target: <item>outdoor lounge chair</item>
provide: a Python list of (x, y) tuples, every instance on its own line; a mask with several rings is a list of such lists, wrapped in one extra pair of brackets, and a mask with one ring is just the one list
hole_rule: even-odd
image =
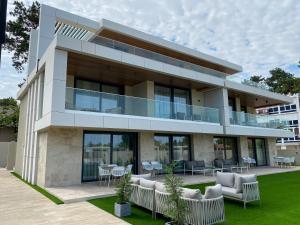
[(249, 175), (242, 175), (235, 173), (227, 173), (217, 172), (216, 183), (221, 185), (222, 187), (222, 193), (225, 199), (226, 198), (244, 202), (244, 208), (246, 208), (246, 204), (250, 202), (259, 201), (260, 201), (260, 197), (259, 184), (257, 180), (256, 181), (256, 176), (255, 174)]
[(229, 160), (215, 159), (214, 162), (214, 166), (217, 168), (222, 170), (222, 172), (226, 171), (230, 171), (230, 172), (232, 171), (232, 167), (236, 167), (238, 165), (234, 163), (233, 160)]
[(204, 177), (206, 174), (206, 172), (208, 172), (212, 170), (212, 167), (208, 167), (205, 165), (205, 161), (203, 160), (197, 160), (195, 161), (188, 161), (186, 164), (186, 171), (191, 172), (192, 172), (192, 175), (194, 175), (194, 173), (199, 172), (203, 173)]
[[(224, 202), (223, 197), (221, 191), (221, 186), (217, 187), (219, 188), (212, 187), (208, 190), (206, 194), (202, 196), (200, 190), (183, 188), (182, 196), (182, 200), (186, 203), (187, 207), (187, 211), (185, 219), (185, 223), (189, 224), (198, 225), (208, 225), (225, 222)], [(166, 215), (166, 211), (168, 206), (168, 201), (169, 193), (166, 192), (166, 189), (163, 183), (144, 179), (145, 178), (133, 177), (131, 178), (132, 184), (132, 193), (130, 198), (131, 202), (139, 206), (147, 209), (152, 211), (153, 217), (156, 217), (156, 213)]]
[(173, 172), (176, 173), (184, 173), (185, 175), (186, 169), (186, 161), (184, 160), (178, 160), (180, 161), (176, 161), (175, 168), (174, 166)]

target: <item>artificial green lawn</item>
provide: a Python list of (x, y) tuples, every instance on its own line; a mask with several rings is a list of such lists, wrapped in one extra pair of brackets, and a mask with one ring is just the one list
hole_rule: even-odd
[[(254, 203), (249, 203), (246, 210), (243, 207), (243, 203), (229, 200), (225, 200), (225, 209), (226, 221), (228, 225), (296, 225), (300, 224), (300, 171), (298, 172), (293, 172), (270, 175), (262, 176), (258, 177), (260, 186), (261, 200), (261, 205)], [(156, 220), (152, 220), (150, 211), (139, 208), (140, 207), (132, 206), (132, 215), (123, 219), (134, 225), (145, 225), (149, 224), (154, 225), (162, 225), (166, 221), (163, 217)], [(98, 207), (103, 209), (108, 212), (113, 214), (115, 197), (111, 197), (107, 198), (91, 200), (89, 202)], [(200, 188), (203, 194), (206, 184), (202, 184), (200, 185), (189, 185), (188, 188)]]
[(32, 187), (34, 189), (39, 192), (46, 197), (52, 201), (57, 204), (64, 204), (64, 202), (51, 194), (44, 189), (36, 185), (33, 185), (29, 183), (23, 179), (22, 178), (20, 175), (14, 172), (11, 172), (11, 174), (12, 174), (16, 177), (21, 180), (25, 183)]

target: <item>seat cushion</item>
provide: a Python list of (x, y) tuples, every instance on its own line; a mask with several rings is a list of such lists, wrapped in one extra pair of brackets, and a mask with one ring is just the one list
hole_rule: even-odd
[(217, 172), (216, 182), (219, 184), (223, 185), (221, 186), (224, 187), (222, 186), (229, 187), (234, 187), (234, 173), (229, 173)]
[(136, 177), (131, 177), (131, 182), (134, 184), (139, 185), (140, 183), (140, 178)]
[(186, 188), (182, 188), (182, 197), (185, 198), (191, 199), (195, 199), (199, 200), (202, 199), (201, 191), (198, 189), (192, 189)]
[(231, 197), (239, 199), (242, 199), (243, 198), (242, 193), (237, 193), (237, 190), (234, 188), (226, 187), (222, 187), (222, 193), (224, 196), (225, 197)]
[(194, 162), (194, 167), (200, 168), (204, 168), (205, 166), (205, 161), (203, 160), (199, 160)]
[(211, 199), (220, 197), (222, 194), (222, 186), (219, 184), (218, 184), (214, 186), (207, 186), (205, 189), (205, 193), (203, 198), (206, 199)]
[(143, 178), (147, 179), (151, 178), (151, 173), (146, 173), (148, 174), (140, 174), (136, 175), (132, 174), (131, 177), (139, 178)]
[(192, 170), (193, 164), (194, 166), (194, 161), (189, 161), (186, 163), (186, 167), (188, 170)]
[(167, 191), (165, 186), (166, 185), (161, 182), (156, 182), (155, 185), (155, 189), (160, 192), (164, 193), (168, 192)]
[(155, 189), (153, 188), (155, 188), (155, 184), (156, 182), (155, 181), (147, 180), (143, 178), (141, 178), (140, 181), (140, 186), (147, 188)]
[(235, 177), (235, 182), (234, 187), (237, 191), (237, 193), (241, 193), (242, 191), (242, 189), (243, 183), (247, 183), (256, 182), (257, 178), (256, 180), (256, 176), (255, 174), (247, 175), (236, 174), (234, 175)]

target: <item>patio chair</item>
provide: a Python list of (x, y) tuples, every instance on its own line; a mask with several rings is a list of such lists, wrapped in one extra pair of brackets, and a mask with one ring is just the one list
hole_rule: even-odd
[(142, 163), (142, 167), (143, 171), (149, 173), (149, 171), (152, 175), (153, 169), (153, 164), (152, 166), (149, 162), (145, 161), (143, 162)]
[(290, 166), (294, 165), (295, 161), (295, 157), (284, 157), (283, 159), (283, 163), (285, 166), (286, 167), (292, 167)]
[(243, 163), (244, 164), (248, 167), (247, 168), (248, 170), (251, 166), (252, 165), (256, 165), (256, 160), (252, 158), (248, 157), (242, 157)]
[(156, 172), (158, 173), (162, 172), (163, 168), (163, 166), (160, 162), (156, 161), (152, 161), (151, 164), (153, 166), (154, 174), (155, 176)]
[(106, 178), (108, 178), (108, 186), (110, 185), (110, 181), (111, 173), (109, 170), (105, 169), (104, 169), (100, 166), (98, 168), (99, 183), (99, 185), (102, 180), (104, 177), (104, 184), (106, 180)]
[(114, 167), (111, 171), (111, 174), (114, 182), (117, 180), (115, 179), (122, 178), (120, 177), (124, 176), (125, 172), (125, 167), (121, 166), (116, 166), (118, 167)]
[(178, 162), (177, 160), (174, 168), (173, 171), (175, 173), (184, 173), (185, 175), (186, 169), (186, 165), (187, 161), (183, 160), (178, 160)]
[(223, 171), (221, 172), (228, 171), (232, 171), (232, 167), (236, 167), (237, 165), (238, 164), (234, 164), (233, 160), (230, 160), (226, 159), (228, 160), (219, 159), (215, 159), (214, 161), (214, 165), (217, 169), (221, 169)]
[(132, 171), (133, 165), (132, 164), (128, 164), (125, 169), (125, 174), (131, 173)]
[(203, 160), (197, 160), (193, 161), (188, 161), (186, 164), (186, 171), (192, 172), (192, 174), (193, 176), (195, 172), (199, 172), (203, 173), (204, 177), (205, 176), (207, 171), (211, 171), (212, 169), (212, 167), (208, 167), (205, 165), (205, 161)]
[(284, 163), (284, 157), (273, 156), (274, 165), (280, 167), (282, 167)]

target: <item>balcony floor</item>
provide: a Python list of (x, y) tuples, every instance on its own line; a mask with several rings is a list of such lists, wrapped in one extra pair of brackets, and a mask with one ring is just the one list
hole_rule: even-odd
[[(112, 196), (116, 193), (114, 184), (107, 188), (107, 184), (103, 185), (103, 184), (99, 185), (99, 182), (89, 182), (87, 183), (83, 183), (79, 185), (68, 186), (64, 187), (56, 187), (46, 188), (47, 191), (59, 198), (66, 203), (69, 203), (85, 201), (91, 199), (102, 198)], [(262, 175), (266, 175), (280, 173), (298, 171), (300, 170), (300, 166), (295, 166), (297, 167), (287, 168), (262, 167), (251, 168), (248, 173), (253, 173), (259, 176)], [(180, 175), (183, 179), (185, 184), (195, 184), (211, 182), (215, 182), (215, 177), (211, 176), (205, 176), (196, 174), (198, 175)], [(160, 175), (153, 178), (153, 180), (162, 181), (164, 180), (164, 175)]]

